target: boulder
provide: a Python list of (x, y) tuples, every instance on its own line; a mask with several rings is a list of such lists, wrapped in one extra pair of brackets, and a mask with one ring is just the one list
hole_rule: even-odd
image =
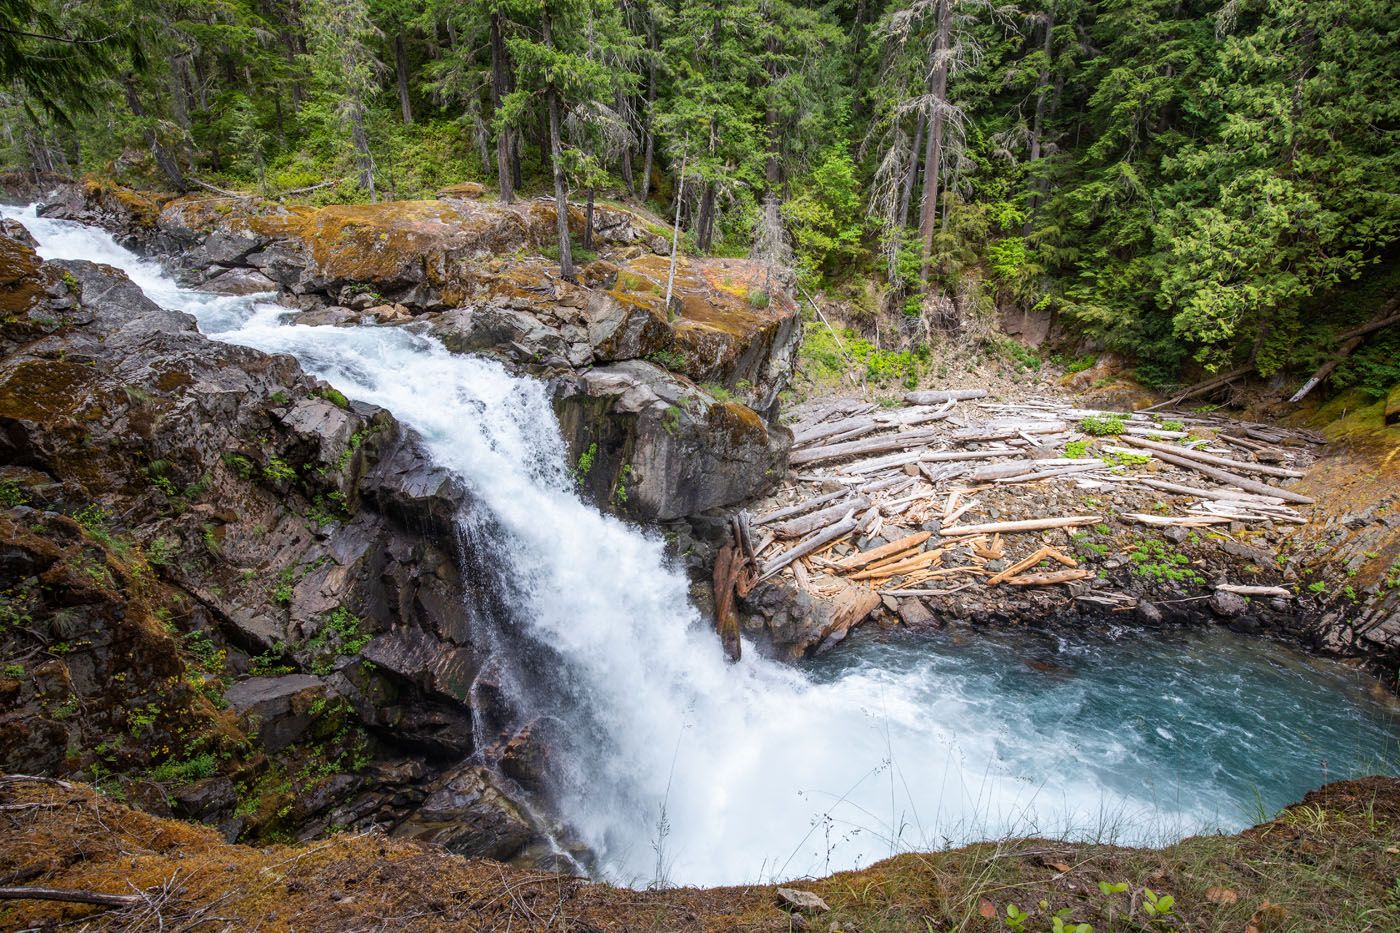
[(524, 811), (517, 807), (496, 785), (491, 772), (482, 766), (466, 764), (450, 772), (431, 786), (427, 797), (413, 813), (393, 830), (392, 835), (440, 845), (460, 855), (505, 860), (521, 852), (540, 835)]
[(592, 369), (574, 379), (557, 383), (555, 405), (563, 435), (575, 460), (589, 464), (580, 476), (581, 485), (594, 501), (642, 521), (665, 521), (741, 502), (762, 494), (781, 477), (792, 434), (785, 427), (768, 425), (751, 409), (737, 401), (718, 399), (690, 381), (644, 361), (632, 360)]
[(278, 751), (294, 743), (304, 735), (314, 719), (312, 704), (327, 699), (326, 683), (319, 677), (302, 674), (289, 674), (283, 676), (250, 678), (235, 684), (226, 691), (225, 697), (231, 708), (254, 724), (256, 733), (261, 744), (270, 751)]
[(1223, 618), (1232, 619), (1240, 616), (1248, 611), (1249, 605), (1245, 598), (1237, 594), (1221, 591), (1215, 591), (1208, 600), (1208, 605), (1212, 612)]
[(243, 295), (265, 293), (276, 293), (279, 285), (264, 273), (255, 268), (239, 267), (222, 271), (200, 284), (199, 289), (227, 295)]

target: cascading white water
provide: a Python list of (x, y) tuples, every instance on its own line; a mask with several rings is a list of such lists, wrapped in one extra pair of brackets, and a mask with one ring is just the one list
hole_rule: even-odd
[(1238, 789), (1209, 776), (1180, 787), (1146, 739), (1114, 722), (1086, 737), (1051, 708), (1037, 717), (988, 689), (974, 671), (923, 657), (907, 663), (853, 663), (824, 677), (762, 659), (747, 645), (742, 663), (726, 664), (714, 635), (689, 604), (685, 576), (667, 565), (660, 540), (585, 505), (575, 492), (546, 388), (488, 359), (453, 355), (432, 339), (399, 327), (302, 327), (283, 307), (255, 298), (217, 297), (180, 288), (153, 263), (141, 260), (98, 231), (6, 209), (32, 229), (46, 258), (83, 258), (121, 267), (158, 303), (192, 313), (210, 337), (298, 357), (303, 366), (354, 398), (381, 405), (421, 432), (436, 462), (460, 474), (488, 515), (513, 623), (544, 658), (515, 689), (560, 721), (569, 738), (551, 757), (562, 789), (559, 813), (597, 855), (603, 875), (630, 885), (659, 880), (703, 884), (787, 878), (864, 864), (900, 850), (1013, 833), (1094, 833), (1117, 826), (1123, 839), (1155, 840), (1212, 825), (1240, 825), (1247, 816)]

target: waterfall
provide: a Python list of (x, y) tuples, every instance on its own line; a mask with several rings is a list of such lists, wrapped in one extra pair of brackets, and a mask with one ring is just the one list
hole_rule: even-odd
[(494, 586), (508, 617), (491, 620), (519, 656), (495, 658), (518, 705), (553, 722), (550, 762), (559, 816), (597, 856), (598, 873), (618, 883), (736, 883), (828, 873), (910, 849), (1009, 834), (1056, 833), (1148, 841), (1245, 820), (1241, 791), (1210, 777), (1182, 787), (1161, 762), (1190, 753), (1189, 742), (1159, 727), (1128, 728), (1115, 719), (1085, 737), (1061, 709), (990, 690), (987, 672), (1029, 675), (1017, 660), (962, 662), (955, 653), (862, 654), (818, 673), (769, 661), (747, 644), (741, 663), (727, 664), (714, 634), (690, 604), (686, 576), (668, 563), (660, 537), (606, 515), (580, 501), (545, 385), (487, 358), (456, 355), (413, 328), (304, 326), (267, 296), (223, 298), (181, 288), (156, 265), (124, 250), (104, 233), (6, 208), (34, 232), (45, 258), (82, 258), (119, 266), (159, 304), (191, 313), (209, 337), (289, 355), (352, 398), (383, 406), (420, 433), (436, 462), (460, 475), (478, 505), (461, 530), (490, 555)]

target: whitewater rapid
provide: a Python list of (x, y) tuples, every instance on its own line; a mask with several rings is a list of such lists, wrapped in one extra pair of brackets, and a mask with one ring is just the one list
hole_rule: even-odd
[(1211, 827), (1238, 827), (1250, 816), (1225, 786), (1205, 780), (1186, 787), (1144, 754), (1142, 743), (1112, 727), (1082, 741), (1052, 711), (1032, 720), (1015, 703), (977, 689), (977, 680), (929, 663), (855, 663), (827, 677), (765, 660), (749, 645), (740, 664), (727, 664), (714, 634), (690, 605), (686, 577), (666, 560), (661, 539), (599, 512), (578, 498), (546, 387), (487, 358), (453, 355), (430, 337), (405, 328), (304, 326), (267, 296), (221, 297), (181, 288), (154, 263), (135, 256), (98, 230), (36, 218), (32, 210), (5, 209), (35, 234), (44, 258), (84, 258), (120, 267), (158, 304), (190, 313), (210, 338), (295, 356), (304, 367), (352, 398), (382, 406), (421, 433), (435, 461), (459, 475), (482, 508), (465, 533), (494, 541), (499, 587), (512, 611), (502, 623), (538, 656), (499, 660), (510, 689), (536, 711), (556, 717), (568, 739), (550, 755), (562, 792), (558, 814), (597, 856), (599, 873), (615, 882), (709, 884), (781, 879), (858, 866), (903, 851), (1010, 834), (1061, 834), (1154, 842)]

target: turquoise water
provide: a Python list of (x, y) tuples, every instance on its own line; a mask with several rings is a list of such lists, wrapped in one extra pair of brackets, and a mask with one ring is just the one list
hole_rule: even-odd
[[(1210, 813), (1219, 829), (1234, 829), (1270, 816), (1324, 782), (1375, 773), (1400, 774), (1400, 703), (1369, 676), (1338, 662), (1309, 656), (1287, 646), (1221, 629), (1138, 629), (1064, 626), (1052, 631), (965, 629), (915, 636), (862, 631), (837, 653), (809, 664), (809, 675), (819, 681), (842, 680), (861, 670), (877, 670), (930, 686), (925, 699), (932, 717), (955, 696), (956, 720), (995, 724), (981, 739), (994, 743), (996, 766), (1032, 785), (1048, 772), (1076, 774), (1127, 799), (1154, 801), (1156, 811)], [(1120, 834), (1124, 820), (1140, 821), (1145, 814), (1109, 811), (1080, 816), (1082, 833)], [(1177, 835), (1178, 826), (1161, 825), (1163, 839)]]

